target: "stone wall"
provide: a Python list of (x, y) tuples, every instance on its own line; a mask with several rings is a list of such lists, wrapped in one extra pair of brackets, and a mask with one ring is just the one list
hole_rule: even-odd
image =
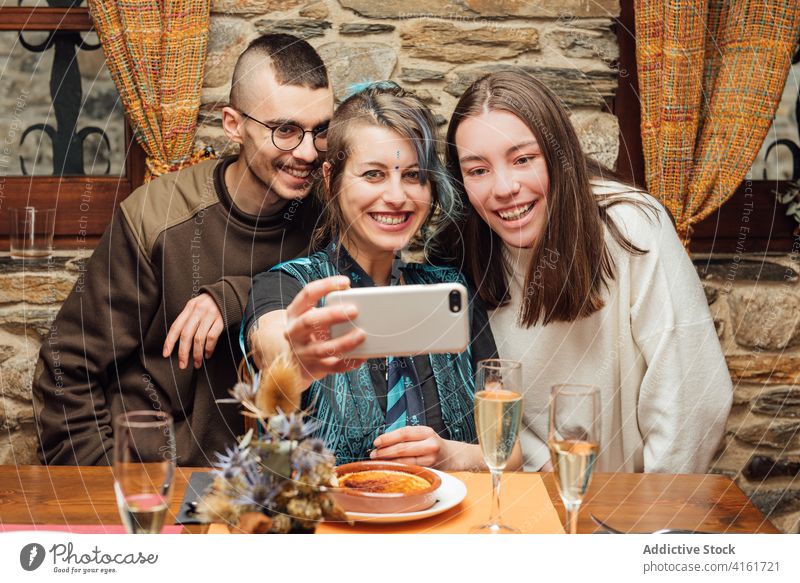
[(800, 386), (800, 302), (799, 263), (800, 244), (796, 244), (792, 253), (784, 256), (719, 255), (695, 257), (695, 264), (702, 279), (735, 387), (733, 408), (728, 421), (724, 445), (712, 466), (713, 471), (730, 475), (761, 510), (784, 532), (800, 533)]
[[(330, 68), (338, 95), (351, 83), (390, 77), (415, 90), (446, 120), (460, 91), (477, 75), (486, 70), (512, 66), (527, 69), (548, 82), (568, 104), (587, 150), (605, 163), (614, 163), (618, 146), (617, 120), (601, 108), (615, 92), (617, 47), (609, 18), (618, 12), (618, 0), (543, 0), (533, 3), (514, 0), (409, 0), (403, 3), (366, 0), (331, 0), (310, 3), (303, 0), (214, 0), (198, 139), (222, 152), (231, 151), (219, 127), (219, 110), (227, 100), (229, 76), (236, 57), (251, 38), (266, 30), (281, 30), (305, 36), (322, 54)], [(796, 254), (768, 258), (746, 254), (695, 258), (736, 387), (734, 407), (725, 440), (712, 470), (732, 476), (783, 531), (797, 533), (800, 507), (800, 433), (800, 301), (799, 264)], [(21, 270), (4, 259), (0, 264), (0, 464), (35, 463), (36, 435), (30, 400), (30, 380), (39, 345), (47, 335), (48, 325), (79, 273), (81, 263), (70, 256), (60, 256), (36, 269)]]
[(198, 139), (201, 143), (213, 145), (218, 152), (232, 151), (220, 127), (220, 110), (228, 101), (230, 74), (237, 57), (251, 39), (265, 32), (286, 32), (303, 37), (319, 51), (329, 69), (337, 98), (341, 98), (351, 84), (368, 80), (392, 79), (413, 90), (433, 108), (442, 126), (446, 123), (458, 97), (471, 81), (487, 71), (513, 67), (533, 72), (561, 96), (571, 111), (586, 151), (613, 167), (618, 152), (618, 129), (615, 116), (601, 110), (616, 90), (618, 47), (611, 19), (619, 13), (619, 0), (541, 0), (534, 3), (515, 0), (409, 0), (402, 2), (363, 0), (212, 0), (212, 15)]
[(34, 267), (23, 269), (20, 263), (11, 261), (7, 258), (0, 259), (0, 464), (37, 464), (36, 453), (37, 436), (31, 401), (31, 385), (33, 370), (41, 343), (47, 337), (53, 318), (77, 279), (81, 263), (74, 253), (59, 255)]

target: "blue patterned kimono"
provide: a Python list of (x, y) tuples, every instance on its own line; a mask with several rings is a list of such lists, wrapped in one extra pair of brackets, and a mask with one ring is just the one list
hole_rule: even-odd
[[(368, 458), (375, 439), (384, 432), (385, 416), (374, 391), (368, 368), (369, 362), (347, 373), (331, 375), (313, 383), (304, 394), (302, 405), (317, 422), (315, 436), (324, 440), (328, 448), (335, 453), (338, 465)], [(474, 422), (473, 405), (475, 382), (469, 347), (460, 354), (427, 354), (435, 378), (443, 421), (451, 439), (474, 444), (477, 440)], [(284, 272), (306, 285), (312, 281), (341, 274), (327, 249), (307, 257), (295, 259), (275, 266), (270, 270)], [(404, 284), (428, 284), (458, 282), (468, 287), (464, 277), (457, 269), (419, 264), (408, 264), (402, 267)]]

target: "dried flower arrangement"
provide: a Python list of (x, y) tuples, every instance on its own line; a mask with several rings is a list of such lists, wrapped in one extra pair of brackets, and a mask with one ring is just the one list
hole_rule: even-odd
[(239, 381), (230, 392), (232, 398), (220, 401), (240, 404), (244, 409), (243, 414), (258, 421), (262, 431), (249, 430), (236, 447), (230, 448), (223, 454), (219, 453), (214, 482), (211, 489), (198, 504), (198, 514), (208, 522), (224, 522), (235, 531), (251, 533), (313, 532), (320, 520), (347, 520), (346, 516), (336, 505), (328, 492), (329, 487), (335, 486), (335, 459), (322, 440), (308, 437), (315, 429), (314, 421), (305, 421), (305, 412), (298, 411), (302, 389), (295, 364), (286, 356), (281, 356), (264, 372), (250, 376), (244, 366), (240, 366)]

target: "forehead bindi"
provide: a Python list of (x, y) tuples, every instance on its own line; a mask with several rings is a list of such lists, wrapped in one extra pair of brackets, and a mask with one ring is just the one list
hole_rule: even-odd
[(351, 158), (355, 163), (362, 164), (372, 162), (377, 162), (389, 168), (401, 168), (416, 164), (417, 160), (416, 152), (410, 140), (402, 136), (393, 130), (375, 126), (370, 126), (353, 129), (348, 136), (348, 142), (353, 145)]

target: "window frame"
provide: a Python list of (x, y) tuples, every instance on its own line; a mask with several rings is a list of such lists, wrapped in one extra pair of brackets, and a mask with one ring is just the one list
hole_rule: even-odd
[[(9, 226), (6, 208), (30, 205), (43, 208), (57, 207), (54, 244), (57, 249), (89, 249), (94, 248), (111, 220), (118, 205), (134, 190), (143, 183), (145, 171), (145, 154), (134, 138), (133, 132), (125, 119), (125, 174), (117, 177), (103, 176), (2, 176), (4, 200), (0, 206), (0, 250), (8, 249)], [(94, 29), (88, 8), (83, 7), (65, 8), (9, 7), (0, 9), (0, 31), (90, 31)]]
[[(792, 218), (785, 215), (785, 206), (777, 201), (774, 191), (784, 192), (790, 181), (746, 179), (720, 208), (695, 226), (689, 250), (694, 253), (786, 253), (791, 251), (795, 238), (793, 231), (798, 225)], [(616, 24), (620, 53), (618, 83), (618, 90), (613, 109), (619, 121), (620, 131), (620, 143), (618, 161), (618, 171), (638, 186), (645, 187), (645, 171), (640, 126), (641, 107), (638, 97), (638, 79), (636, 62), (634, 0), (620, 0), (620, 14)]]

